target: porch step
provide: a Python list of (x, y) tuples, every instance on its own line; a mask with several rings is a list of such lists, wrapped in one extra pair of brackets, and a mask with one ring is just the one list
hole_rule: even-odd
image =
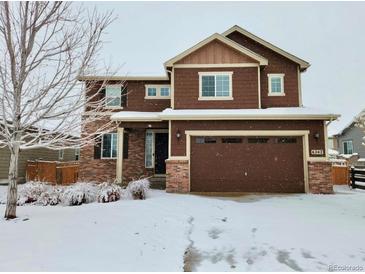
[(150, 184), (151, 182), (150, 187), (151, 189), (155, 189), (164, 190), (166, 187), (166, 176), (154, 176), (150, 178), (149, 177)]

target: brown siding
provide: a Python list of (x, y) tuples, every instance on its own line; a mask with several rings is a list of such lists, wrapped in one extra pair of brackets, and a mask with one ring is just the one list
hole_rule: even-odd
[[(304, 121), (301, 120), (297, 121), (172, 121), (171, 126), (171, 131), (172, 135), (171, 142), (172, 156), (186, 156), (186, 135), (184, 134), (185, 130), (310, 130), (309, 143), (309, 150), (314, 149), (323, 149), (325, 153), (325, 145), (323, 121), (311, 120), (313, 121)], [(180, 140), (177, 140), (176, 133), (178, 130), (182, 133)], [(314, 134), (318, 132), (320, 134), (320, 138), (318, 140), (314, 138)], [(309, 156), (316, 157), (315, 155), (311, 155)]]
[[(249, 67), (245, 68), (174, 68), (174, 81), (175, 85), (174, 90), (174, 105), (175, 109), (211, 109), (215, 108), (219, 109), (226, 108), (258, 108), (258, 71), (256, 67)], [(233, 100), (211, 101), (199, 101), (199, 72), (205, 72), (208, 71), (233, 71), (232, 80), (232, 90)]]
[[(292, 61), (268, 48), (267, 48), (238, 32), (233, 32), (227, 36), (227, 37), (249, 49), (262, 56), (268, 59), (268, 64), (265, 68), (261, 70), (261, 88), (262, 106), (263, 108), (272, 107), (282, 107), (297, 106), (299, 105), (298, 82), (298, 65)], [(267, 73), (285, 73), (284, 83), (285, 97), (280, 97), (268, 96), (268, 80)]]
[(240, 52), (230, 47), (223, 43), (218, 40), (214, 40), (188, 55), (181, 59), (175, 64), (213, 64), (236, 63), (258, 63), (257, 61), (248, 56), (244, 55)]
[[(166, 108), (170, 107), (170, 99), (145, 99), (145, 84), (157, 84), (155, 85), (163, 84), (170, 84), (170, 81), (129, 81), (124, 83), (127, 87), (128, 94), (127, 95), (127, 106), (122, 109), (114, 109), (116, 110), (107, 109), (105, 110), (114, 112), (125, 111), (139, 111), (152, 112), (156, 111), (156, 112), (164, 110)], [(91, 94), (95, 94), (101, 86), (102, 82), (94, 84), (93, 82), (93, 88), (89, 93), (89, 97)], [(107, 84), (117, 84), (122, 82), (115, 81), (111, 81)]]

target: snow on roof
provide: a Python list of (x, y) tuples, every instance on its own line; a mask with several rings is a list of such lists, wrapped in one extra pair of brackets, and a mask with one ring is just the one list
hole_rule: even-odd
[(151, 121), (174, 120), (203, 120), (207, 119), (222, 120), (263, 120), (286, 119), (324, 119), (326, 120), (337, 119), (340, 115), (305, 107), (290, 107), (286, 108), (278, 108), (256, 109), (177, 109), (179, 110), (168, 108), (161, 112), (147, 112), (127, 111), (123, 111), (116, 113), (111, 116), (111, 120), (122, 121)]
[(162, 112), (148, 112), (130, 111), (121, 111), (111, 115), (111, 120), (122, 121), (161, 121), (160, 114)]
[(354, 153), (352, 154), (342, 154), (338, 155), (346, 159), (349, 159), (354, 156), (358, 156), (358, 153)]
[(290, 107), (286, 108), (278, 108), (256, 109), (198, 109), (194, 110), (190, 109), (165, 109), (160, 116), (163, 119), (169, 120), (172, 119), (176, 120), (181, 119), (206, 119), (216, 119), (220, 120), (231, 119), (248, 119), (246, 120), (253, 119), (300, 119), (335, 119), (340, 116), (337, 114), (333, 114), (323, 111), (310, 108), (302, 107)]
[(339, 155), (339, 152), (337, 150), (329, 149), (328, 150), (328, 154), (333, 155)]

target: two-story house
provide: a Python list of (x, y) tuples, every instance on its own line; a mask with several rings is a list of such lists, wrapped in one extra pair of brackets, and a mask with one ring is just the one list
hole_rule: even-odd
[[(235, 192), (332, 193), (331, 167), (327, 160), (327, 123), (339, 116), (302, 106), (301, 74), (309, 68), (309, 63), (263, 40), (238, 26), (234, 26), (222, 34), (214, 34), (164, 63), (167, 76), (155, 77), (112, 77), (108, 79), (98, 76), (81, 76), (81, 82), (109, 80), (105, 87), (106, 109), (110, 109), (110, 115), (105, 116), (106, 121), (110, 119), (119, 123), (114, 132), (103, 135), (98, 144), (82, 148), (80, 158), (80, 177), (85, 180), (100, 181), (117, 179), (124, 182), (144, 176), (166, 176), (166, 191), (171, 192)], [(100, 125), (96, 123), (88, 128), (89, 133)]]

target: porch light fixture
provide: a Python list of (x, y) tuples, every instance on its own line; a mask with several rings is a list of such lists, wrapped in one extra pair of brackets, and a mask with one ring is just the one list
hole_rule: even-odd
[(181, 138), (181, 134), (179, 128), (176, 133), (176, 138), (179, 140)]
[(314, 135), (314, 138), (318, 140), (320, 136), (320, 135), (317, 131)]

